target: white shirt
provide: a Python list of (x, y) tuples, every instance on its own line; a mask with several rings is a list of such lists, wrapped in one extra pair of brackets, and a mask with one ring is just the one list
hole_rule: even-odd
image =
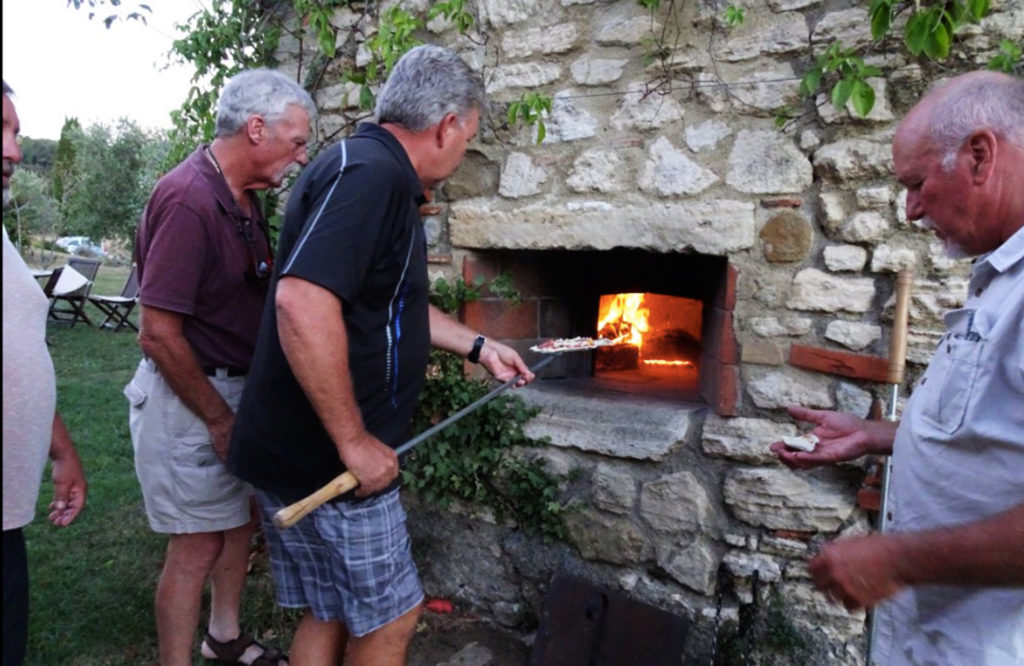
[(54, 370), (45, 339), (47, 315), (49, 304), (39, 285), (10, 241), (5, 228), (3, 234), (3, 462), (3, 530), (23, 527), (33, 519), (40, 483), (51, 442), (56, 400), (56, 390)]
[[(1024, 503), (1024, 231), (1022, 227), (998, 249), (978, 259), (973, 268), (965, 307), (945, 315), (946, 331), (932, 360), (909, 401), (895, 437), (891, 474), (890, 519), (886, 524), (887, 532), (915, 531), (974, 522)], [(875, 663), (885, 666), (1024, 666), (1024, 588), (988, 588), (964, 586), (924, 585), (907, 589), (877, 609)]]

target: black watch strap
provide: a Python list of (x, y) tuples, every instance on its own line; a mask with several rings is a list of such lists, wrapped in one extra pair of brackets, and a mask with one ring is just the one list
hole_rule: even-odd
[(478, 335), (475, 340), (472, 348), (467, 357), (467, 360), (473, 363), (479, 363), (479, 358), (481, 350), (485, 342), (485, 337), (482, 335)]

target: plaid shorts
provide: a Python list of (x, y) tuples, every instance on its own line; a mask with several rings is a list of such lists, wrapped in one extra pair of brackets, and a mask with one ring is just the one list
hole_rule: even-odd
[(399, 498), (399, 489), (361, 501), (326, 503), (288, 529), (275, 528), (270, 518), (287, 503), (275, 495), (255, 490), (262, 509), (263, 526), (268, 545), (278, 604), (290, 608), (309, 608), (319, 621), (341, 621), (352, 636), (363, 636), (396, 620), (422, 602), (424, 595), (411, 554), (410, 540), (405, 525), (406, 515)]

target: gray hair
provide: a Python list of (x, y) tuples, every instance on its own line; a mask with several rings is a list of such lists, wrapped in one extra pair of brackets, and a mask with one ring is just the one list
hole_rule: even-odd
[(421, 45), (410, 50), (400, 58), (378, 95), (375, 111), (379, 123), (393, 123), (413, 132), (418, 132), (438, 123), (450, 112), (461, 118), (473, 108), (483, 115), (487, 110), (484, 84), (479, 75), (471, 70), (462, 58), (449, 49), (434, 45)]
[(283, 74), (274, 70), (261, 68), (242, 71), (228, 80), (221, 93), (217, 105), (216, 136), (221, 137), (232, 136), (241, 130), (251, 116), (260, 114), (268, 124), (272, 123), (282, 117), (290, 105), (302, 106), (308, 113), (311, 120), (316, 114), (316, 108), (310, 95), (300, 86)]
[(7, 96), (12, 95), (13, 95), (13, 89), (9, 86), (5, 80), (2, 81), (3, 87), (3, 95)]
[(929, 111), (929, 136), (931, 143), (942, 156), (942, 165), (947, 171), (953, 168), (957, 152), (968, 137), (974, 132), (985, 129), (991, 130), (995, 135), (1024, 149), (1024, 80), (1012, 76), (994, 72), (973, 72), (953, 80), (938, 92), (936, 103)]

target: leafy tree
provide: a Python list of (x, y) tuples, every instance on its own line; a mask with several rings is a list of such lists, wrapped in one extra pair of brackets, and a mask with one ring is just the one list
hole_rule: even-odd
[(67, 214), (67, 202), (73, 193), (79, 180), (79, 175), (76, 170), (77, 160), (77, 146), (81, 141), (83, 135), (81, 126), (77, 118), (66, 118), (55, 151), (51, 181), (51, 193), (57, 204), (62, 216)]
[(22, 154), (21, 168), (31, 170), (49, 180), (52, 170), (56, 154), (57, 142), (51, 139), (36, 139), (29, 137), (22, 137), (20, 145)]
[(29, 169), (18, 168), (11, 178), (11, 201), (3, 208), (3, 221), (13, 242), (20, 248), (30, 235), (55, 237), (60, 227), (61, 219), (57, 203), (50, 194), (50, 185), (45, 178)]
[(166, 145), (160, 136), (153, 136), (141, 129), (132, 121), (122, 117), (114, 127), (95, 125), (82, 134), (76, 149), (75, 170), (81, 180), (67, 202), (66, 215), (66, 230), (95, 238), (131, 238), (158, 172), (158, 166), (165, 154)]

